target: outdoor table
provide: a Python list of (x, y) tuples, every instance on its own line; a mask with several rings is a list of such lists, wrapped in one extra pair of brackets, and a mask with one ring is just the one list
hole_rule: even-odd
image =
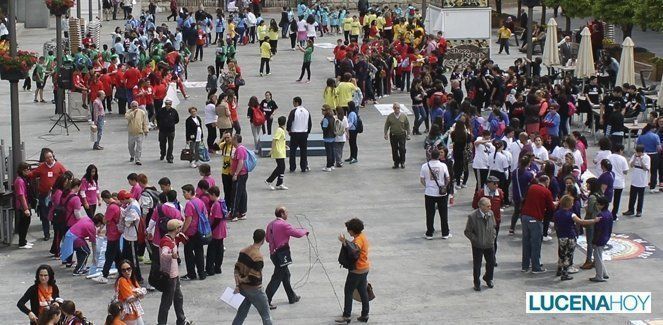
[(631, 144), (633, 140), (637, 139), (637, 136), (636, 136), (632, 138), (631, 135), (634, 131), (636, 134), (647, 124), (645, 123), (625, 123), (624, 125), (627, 130), (628, 131), (624, 134), (627, 146), (626, 147), (625, 153), (628, 155), (632, 154), (631, 148)]

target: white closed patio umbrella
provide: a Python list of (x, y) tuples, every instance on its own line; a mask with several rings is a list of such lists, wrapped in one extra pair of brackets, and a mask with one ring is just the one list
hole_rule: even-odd
[(622, 44), (622, 49), (619, 68), (618, 73), (616, 79), (616, 85), (622, 85), (626, 83), (631, 84), (635, 84), (634, 52), (634, 43), (630, 37), (626, 37)]
[(594, 65), (594, 61), (593, 56), (591, 45), (591, 34), (588, 27), (584, 27), (581, 33), (581, 37), (575, 71), (575, 76), (578, 78), (588, 78), (594, 76), (596, 73)]
[(659, 89), (658, 93), (657, 104), (659, 107), (663, 107), (663, 76), (661, 82), (659, 85)]
[(542, 62), (545, 65), (549, 67), (556, 66), (560, 65), (560, 60), (559, 53), (557, 45), (557, 24), (555, 18), (550, 18), (548, 22), (545, 42), (543, 51)]

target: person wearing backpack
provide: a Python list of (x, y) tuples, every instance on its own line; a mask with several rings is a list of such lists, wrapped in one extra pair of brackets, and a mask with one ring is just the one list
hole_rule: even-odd
[(357, 135), (363, 132), (363, 123), (359, 117), (357, 108), (354, 102), (350, 101), (347, 108), (349, 113), (347, 118), (348, 122), (348, 134), (350, 150), (350, 157), (344, 161), (353, 164), (358, 162), (357, 157), (358, 153), (357, 140)]
[(120, 203), (112, 197), (110, 191), (104, 190), (101, 194), (101, 198), (107, 207), (104, 216), (104, 221), (106, 232), (107, 244), (105, 254), (105, 261), (102, 270), (102, 276), (100, 277), (93, 278), (94, 281), (104, 284), (108, 283), (108, 279), (111, 267), (113, 264), (118, 265), (121, 259), (120, 250), (120, 243), (121, 233), (118, 228), (118, 224), (120, 221), (121, 210), (120, 209)]
[(177, 192), (168, 189), (159, 194), (159, 203), (150, 215), (150, 219), (146, 230), (148, 238), (152, 248), (152, 263), (150, 269), (150, 275), (155, 274), (160, 269), (159, 248), (162, 237), (168, 232), (167, 225), (168, 221), (175, 219), (182, 221), (183, 218), (177, 204)]
[(335, 120), (332, 108), (325, 104), (323, 107), (323, 118), (320, 123), (323, 133), (323, 139), (326, 156), (326, 165), (323, 171), (327, 172), (331, 172), (334, 167), (334, 144), (336, 135), (335, 134)]
[(249, 155), (248, 150), (242, 143), (242, 136), (239, 134), (234, 134), (232, 138), (233, 145), (236, 149), (232, 155), (230, 168), (232, 176), (232, 187), (233, 191), (232, 198), (232, 206), (231, 213), (232, 217), (231, 221), (244, 220), (246, 219), (247, 204), (247, 195), (246, 186), (248, 179), (248, 170), (246, 166), (246, 161)]
[(275, 210), (275, 214), (276, 218), (267, 225), (266, 230), (266, 240), (269, 244), (270, 258), (274, 265), (274, 272), (266, 289), (267, 298), (270, 310), (276, 309), (276, 306), (271, 303), (273, 297), (282, 282), (290, 304), (294, 304), (300, 300), (300, 296), (296, 295), (290, 284), (290, 279), (291, 275), (288, 266), (292, 261), (290, 254), (289, 239), (292, 237), (300, 238), (310, 233), (304, 228), (294, 228), (291, 224), (287, 222), (288, 216), (288, 210), (283, 206), (278, 206)]
[(370, 263), (368, 256), (370, 246), (368, 241), (364, 232), (364, 224), (359, 218), (353, 218), (345, 223), (348, 234), (353, 238), (352, 242), (348, 241), (343, 233), (337, 237), (344, 247), (350, 246), (350, 242), (358, 248), (358, 257), (354, 263), (349, 269), (344, 288), (344, 307), (342, 315), (334, 321), (338, 324), (347, 324), (351, 322), (351, 318), (353, 298), (353, 293), (356, 289), (359, 294), (362, 306), (361, 315), (356, 320), (360, 322), (367, 322), (369, 318), (369, 300), (367, 276), (370, 269)]
[(259, 154), (260, 146), (260, 136), (265, 123), (265, 114), (256, 96), (252, 96), (249, 101), (247, 115), (249, 119), (251, 127), (252, 134), (254, 139), (254, 152)]
[[(137, 175), (137, 182), (141, 189), (141, 193), (138, 200), (141, 210), (141, 218), (138, 229), (139, 231), (139, 244), (138, 255), (142, 258), (142, 262), (148, 264), (155, 261), (156, 257), (151, 248), (148, 238), (145, 238), (145, 230), (148, 224), (148, 220), (151, 216), (154, 210), (159, 203), (159, 193), (155, 187), (148, 184), (148, 179), (146, 175), (141, 173), (142, 174)], [(148, 260), (144, 258), (144, 253), (147, 248), (150, 259)], [(148, 290), (153, 289), (148, 286)]]
[(343, 108), (337, 106), (336, 111), (336, 118), (334, 124), (334, 131), (335, 137), (334, 148), (335, 166), (338, 168), (343, 167), (343, 148), (348, 136), (349, 123)]
[(221, 267), (223, 262), (224, 252), (224, 246), (223, 242), (227, 235), (227, 231), (226, 222), (228, 213), (225, 201), (220, 197), (221, 193), (219, 188), (216, 186), (212, 186), (208, 191), (211, 204), (209, 215), (209, 220), (212, 232), (212, 238), (208, 246), (206, 261), (206, 272), (208, 276), (211, 276), (222, 273)]
[(182, 188), (183, 195), (187, 202), (184, 209), (184, 222), (182, 232), (188, 237), (188, 241), (184, 245), (185, 262), (187, 273), (181, 280), (193, 280), (198, 279), (203, 280), (206, 278), (204, 248), (201, 236), (210, 234), (202, 234), (199, 230), (199, 225), (201, 222), (200, 218), (207, 218), (207, 214), (204, 202), (195, 196), (195, 190), (194, 186), (190, 184), (186, 184)]
[(122, 233), (123, 246), (122, 253), (122, 257), (130, 261), (134, 264), (137, 279), (142, 283), (143, 279), (140, 270), (139, 260), (137, 255), (138, 247), (138, 228), (141, 216), (140, 204), (131, 195), (131, 193), (125, 190), (121, 190), (118, 194), (118, 199), (121, 204), (121, 215), (119, 227)]

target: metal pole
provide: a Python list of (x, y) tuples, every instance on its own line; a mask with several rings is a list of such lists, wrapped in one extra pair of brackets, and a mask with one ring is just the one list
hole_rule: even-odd
[(531, 79), (532, 77), (532, 67), (531, 63), (533, 51), (533, 46), (532, 41), (533, 35), (533, 7), (528, 5), (528, 10), (527, 33), (527, 59), (531, 62), (527, 66), (527, 77)]
[[(57, 14), (56, 19), (57, 22), (56, 27), (56, 59), (57, 65), (56, 70), (58, 74), (58, 84), (61, 79), (61, 72), (63, 61), (62, 26), (62, 16)], [(56, 104), (56, 114), (63, 114), (64, 112), (63, 99), (64, 101), (64, 89), (58, 85), (58, 89), (56, 92), (56, 96), (55, 100)]]
[(93, 9), (92, 0), (89, 0), (88, 3), (89, 14), (89, 18), (88, 22), (92, 22), (93, 18)]
[[(12, 175), (16, 175), (16, 173), (18, 166), (22, 161), (21, 148), (21, 142), (20, 119), (19, 112), (18, 89), (18, 80), (10, 80), (10, 95), (11, 117), (12, 149)], [(10, 53), (12, 57), (16, 57), (17, 53), (16, 22), (16, 0), (10, 0), (8, 4), (9, 21)]]
[(426, 12), (428, 4), (427, 0), (422, 0), (422, 4), (421, 13), (423, 17), (424, 20), (426, 16)]
[(76, 8), (77, 12), (77, 18), (80, 19), (81, 17), (81, 1), (79, 0), (77, 0)]

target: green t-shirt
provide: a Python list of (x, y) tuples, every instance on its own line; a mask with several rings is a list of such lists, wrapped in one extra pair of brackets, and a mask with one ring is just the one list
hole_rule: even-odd
[(42, 82), (45, 78), (45, 70), (44, 66), (38, 63), (35, 66), (33, 74), (35, 78), (35, 81)]
[(304, 53), (304, 62), (311, 62), (313, 50), (313, 47), (307, 47)]

